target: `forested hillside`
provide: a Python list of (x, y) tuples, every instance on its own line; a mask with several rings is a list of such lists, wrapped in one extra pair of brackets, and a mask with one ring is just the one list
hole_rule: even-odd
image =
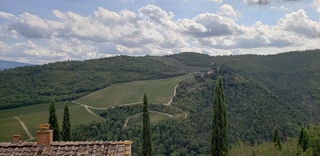
[(179, 67), (166, 64), (151, 57), (140, 57), (118, 56), (116, 57), (106, 58), (94, 60), (82, 61), (75, 61), (59, 62), (42, 65), (38, 65), (18, 68), (0, 71), (0, 109), (5, 109), (28, 105), (44, 103), (48, 103), (53, 96), (58, 101), (73, 100), (81, 97), (89, 93), (106, 87), (114, 83), (127, 82), (139, 80), (158, 79), (171, 77), (183, 74), (186, 72), (179, 70)]
[(320, 121), (320, 117), (317, 115), (320, 111), (319, 98), (320, 100), (320, 62), (318, 61), (320, 58), (320, 50), (309, 50), (311, 51), (285, 53), (276, 55), (264, 56), (258, 56), (250, 55), (226, 57), (217, 57), (213, 59), (221, 69), (220, 73), (224, 74), (231, 70), (236, 74), (248, 79), (255, 81), (266, 89), (268, 90), (282, 102), (295, 108), (300, 110), (304, 114), (308, 116), (309, 121), (318, 122)]
[[(284, 141), (288, 138), (297, 136), (302, 125), (307, 125), (311, 123), (318, 123), (319, 119), (319, 86), (320, 63), (316, 60), (320, 59), (320, 50), (311, 50), (313, 51), (295, 52), (266, 56), (251, 55), (214, 57), (193, 53), (184, 53), (165, 57), (173, 58), (186, 65), (196, 67), (211, 67), (212, 71), (196, 73), (193, 79), (180, 82), (177, 92), (171, 107), (188, 113), (188, 117), (181, 119), (169, 119), (158, 123), (152, 126), (153, 138), (156, 153), (166, 155), (197, 155), (201, 154), (205, 155), (209, 155), (209, 140), (212, 116), (213, 92), (215, 81), (218, 75), (222, 75), (224, 79), (224, 86), (227, 106), (229, 126), (229, 140), (231, 144), (235, 144), (240, 140), (248, 144), (261, 143), (272, 140), (272, 134), (275, 127), (278, 127), (281, 134), (281, 140)], [(133, 144), (134, 154), (139, 155), (140, 143), (141, 125), (135, 125), (124, 128), (121, 128), (125, 121), (126, 117), (130, 116), (132, 112), (139, 112), (138, 105), (133, 108), (124, 108), (120, 107), (100, 113), (108, 120), (106, 123), (98, 123), (76, 128), (74, 130), (75, 134), (79, 134), (76, 139), (86, 139), (121, 140), (130, 139), (138, 144)], [(113, 115), (117, 112), (123, 115)]]
[[(0, 71), (0, 109), (2, 109), (48, 102), (54, 96), (58, 101), (73, 100), (115, 83), (172, 77), (193, 71), (194, 78), (181, 81), (177, 89), (176, 94), (171, 105), (167, 106), (156, 104), (150, 104), (150, 110), (171, 114), (186, 114), (179, 117), (160, 120), (152, 125), (153, 143), (155, 147), (154, 151), (160, 155), (208, 155), (213, 103), (213, 90), (216, 79), (220, 74), (223, 78), (224, 90), (225, 91), (229, 125), (229, 140), (232, 145), (240, 140), (247, 144), (262, 143), (266, 141), (271, 141), (274, 128), (278, 126), (282, 141), (289, 137), (296, 137), (302, 125), (320, 122), (320, 100), (320, 50), (310, 50), (301, 52), (293, 52), (264, 56), (252, 55), (230, 56), (220, 56), (214, 57), (197, 53), (183, 53), (159, 57), (135, 57), (123, 56), (85, 61), (74, 61), (60, 62), (39, 66), (22, 67), (8, 70)], [(129, 106), (117, 107), (113, 109), (94, 111), (103, 117), (107, 121), (85, 125), (73, 127), (74, 140), (133, 140), (133, 155), (138, 155), (140, 150), (141, 124), (133, 122), (124, 127), (127, 118), (143, 111), (140, 104)]]

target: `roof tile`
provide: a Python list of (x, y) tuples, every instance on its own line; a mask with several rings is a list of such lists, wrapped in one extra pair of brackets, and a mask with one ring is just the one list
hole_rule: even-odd
[(116, 156), (131, 156), (131, 146), (132, 142), (130, 141), (103, 142), (101, 141), (87, 142), (89, 141), (83, 142), (76, 142), (52, 142), (50, 146), (37, 146), (37, 142), (22, 142), (18, 143), (4, 142), (0, 142), (0, 156), (9, 156), (13, 155), (22, 156), (27, 156), (40, 155), (42, 156), (59, 155), (86, 156), (92, 155), (99, 156), (103, 155)]

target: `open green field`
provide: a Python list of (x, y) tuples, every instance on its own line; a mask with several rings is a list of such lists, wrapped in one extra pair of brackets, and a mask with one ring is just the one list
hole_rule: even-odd
[[(49, 110), (49, 103), (45, 103), (47, 104), (43, 104), (33, 105), (21, 107), (10, 109), (0, 110), (0, 119), (3, 118), (5, 118), (15, 116), (30, 114), (35, 113), (47, 111)], [(63, 109), (65, 105), (65, 102), (56, 102), (56, 110)], [(68, 104), (69, 108), (74, 107), (79, 105), (69, 102)]]
[[(169, 116), (162, 114), (154, 112), (151, 112), (149, 113), (150, 117), (150, 122), (151, 124), (155, 124), (163, 120), (170, 118)], [(136, 114), (130, 117), (130, 120), (129, 118), (127, 126), (131, 126), (137, 124), (142, 124), (142, 113), (138, 113), (140, 114)]]
[(13, 135), (16, 134), (20, 134), (22, 139), (26, 140), (29, 139), (26, 132), (23, 129), (19, 121), (12, 117), (7, 117), (9, 118), (0, 118), (0, 141), (12, 141)]
[[(84, 124), (90, 123), (94, 121), (98, 122), (102, 120), (94, 116), (86, 111), (84, 107), (76, 106), (78, 107), (73, 107), (69, 108), (70, 117), (71, 125), (75, 125)], [(35, 136), (38, 128), (39, 124), (43, 123), (47, 123), (49, 118), (49, 113), (47, 110), (46, 112), (42, 112), (18, 116), (25, 124), (28, 127), (30, 132)], [(57, 109), (57, 114), (60, 130), (61, 130), (63, 118), (63, 109), (59, 109), (58, 111)]]
[[(36, 132), (38, 129), (39, 124), (48, 122), (49, 114), (49, 104), (43, 104), (39, 105), (35, 105), (17, 108), (5, 110), (1, 110), (0, 125), (0, 141), (11, 141), (14, 134), (20, 134), (23, 140), (27, 140), (29, 139), (26, 133), (19, 122), (13, 116), (20, 118), (28, 128), (32, 136), (36, 136)], [(73, 103), (69, 102), (68, 104), (69, 108), (70, 118), (72, 126), (81, 124), (85, 124), (93, 122), (98, 122), (102, 121), (102, 120), (94, 116), (88, 112), (85, 108)], [(65, 105), (64, 101), (56, 104), (57, 114), (59, 124), (61, 130), (63, 118), (63, 109)]]
[(172, 78), (156, 80), (140, 81), (131, 82), (127, 83), (114, 84), (109, 87), (91, 94), (80, 99), (75, 101), (87, 105), (94, 107), (101, 108), (106, 108), (116, 106), (133, 103), (142, 102), (143, 94), (147, 94), (149, 103), (158, 103), (165, 104), (169, 102), (173, 96), (175, 87), (180, 80), (192, 77), (190, 73), (189, 75), (180, 76)]
[[(93, 107), (101, 107), (99, 108), (111, 107), (126, 104), (141, 102), (145, 92), (148, 96), (149, 103), (158, 103), (165, 104), (169, 102), (173, 96), (175, 87), (181, 79), (191, 78), (192, 74), (166, 79), (143, 81), (139, 81), (126, 83), (116, 84), (87, 96), (76, 101)], [(35, 137), (39, 124), (48, 122), (49, 114), (49, 103), (45, 104), (41, 104), (21, 107), (12, 109), (0, 110), (0, 141), (11, 141), (14, 134), (20, 134), (23, 140), (29, 140), (29, 138), (21, 125), (14, 116), (18, 117), (27, 127), (33, 137)], [(70, 101), (67, 106), (69, 106), (70, 118), (72, 126), (76, 125), (102, 121), (101, 119), (91, 114), (84, 108)], [(65, 102), (56, 102), (56, 109), (60, 128), (62, 127), (63, 109), (65, 105)], [(151, 120), (152, 124), (168, 118), (169, 116), (157, 113), (150, 113)], [(134, 115), (130, 120), (132, 123), (140, 122), (139, 115), (138, 113), (136, 118)]]

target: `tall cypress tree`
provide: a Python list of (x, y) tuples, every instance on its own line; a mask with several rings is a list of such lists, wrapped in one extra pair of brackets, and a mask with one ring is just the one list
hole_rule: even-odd
[(299, 135), (298, 146), (300, 146), (302, 149), (304, 153), (307, 149), (308, 149), (310, 145), (310, 141), (308, 132), (305, 128), (304, 126), (303, 126), (300, 131)]
[(64, 115), (62, 129), (62, 140), (65, 141), (70, 141), (72, 140), (71, 127), (69, 112), (68, 105), (67, 102), (64, 108)]
[(145, 156), (151, 156), (152, 154), (152, 150), (151, 133), (150, 125), (149, 108), (147, 99), (147, 95), (145, 94), (144, 93), (143, 104), (143, 121), (142, 138), (142, 155)]
[(226, 107), (224, 94), (223, 92), (222, 77), (220, 76), (217, 81), (214, 92), (214, 97), (213, 114), (212, 125), (211, 134), (211, 138), (210, 142), (211, 144), (210, 148), (211, 154), (213, 156), (223, 156), (228, 155), (228, 131), (227, 120)]
[(60, 134), (58, 122), (56, 112), (55, 104), (55, 100), (53, 97), (50, 104), (49, 113), (49, 122), (48, 122), (50, 125), (50, 129), (54, 130), (53, 131), (53, 141), (60, 141)]
[(274, 131), (273, 137), (272, 140), (275, 144), (275, 146), (279, 149), (277, 150), (282, 150), (282, 148), (279, 134), (278, 127), (276, 127)]

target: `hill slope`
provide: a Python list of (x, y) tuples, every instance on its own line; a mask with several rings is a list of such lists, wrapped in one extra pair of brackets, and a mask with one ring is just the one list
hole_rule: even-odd
[[(152, 126), (154, 144), (157, 148), (156, 153), (167, 155), (197, 155), (201, 154), (208, 155), (209, 151), (209, 140), (212, 114), (213, 92), (215, 81), (218, 75), (222, 75), (224, 80), (224, 89), (226, 97), (229, 125), (229, 137), (230, 143), (235, 143), (239, 139), (248, 143), (270, 141), (274, 127), (278, 126), (283, 138), (296, 136), (301, 125), (311, 123), (316, 123), (320, 121), (318, 114), (320, 110), (320, 57), (320, 50), (311, 50), (302, 52), (293, 52), (267, 56), (249, 55), (215, 57), (194, 53), (184, 53), (160, 57), (131, 57), (125, 56), (80, 62), (76, 61), (55, 63), (42, 66), (26, 67), (0, 72), (0, 87), (6, 89), (0, 91), (1, 104), (8, 107), (15, 103), (19, 105), (26, 104), (32, 104), (55, 95), (59, 100), (68, 100), (77, 98), (114, 83), (170, 77), (193, 71), (203, 71), (195, 74), (194, 78), (179, 83), (176, 95), (171, 106), (166, 107), (152, 106), (151, 110), (172, 114), (172, 112), (187, 112), (186, 118), (172, 118), (164, 119)], [(124, 140), (129, 139), (140, 143), (141, 128), (139, 124), (130, 125), (124, 128), (125, 121), (128, 117), (141, 112), (139, 105), (119, 107), (98, 112), (107, 120), (104, 122), (78, 126), (73, 129), (75, 140)], [(133, 144), (133, 153), (138, 155), (140, 144)], [(28, 98), (33, 100), (28, 102)]]
[[(230, 143), (236, 143), (238, 139), (248, 143), (260, 143), (264, 141), (271, 141), (273, 129), (278, 126), (283, 140), (287, 137), (295, 137), (301, 125), (320, 121), (318, 116), (320, 99), (318, 97), (319, 83), (318, 78), (320, 65), (317, 61), (320, 57), (319, 49), (313, 51), (299, 52), (295, 52), (266, 56), (249, 55), (241, 56), (213, 57), (192, 53), (186, 53), (168, 56), (165, 57), (173, 58), (191, 66), (207, 68), (212, 68), (213, 73), (209, 72), (199, 73), (195, 75), (195, 79), (181, 82), (177, 90), (177, 93), (172, 106), (188, 113), (188, 117), (184, 119), (170, 119), (160, 122), (152, 127), (154, 144), (157, 148), (156, 153), (167, 155), (173, 154), (178, 155), (197, 155), (201, 154), (205, 155), (209, 155), (209, 140), (212, 114), (213, 92), (216, 77), (221, 74), (224, 79), (224, 87), (226, 96), (227, 104), (229, 127), (229, 139)], [(122, 140), (131, 139), (135, 142), (140, 142), (140, 134), (141, 127), (134, 125), (121, 130), (125, 117), (118, 115), (113, 116), (109, 114), (118, 114), (115, 112), (126, 112), (126, 108), (118, 108), (115, 110), (106, 110), (107, 115), (102, 115), (109, 121), (105, 123), (88, 125), (99, 127), (104, 126), (108, 127), (107, 131), (100, 130), (96, 133), (108, 135), (103, 135), (91, 136), (88, 127), (77, 127), (75, 131), (82, 131), (83, 137), (108, 140), (114, 138)], [(138, 154), (140, 148), (138, 144), (134, 144), (134, 154)], [(204, 56), (204, 61), (200, 58)], [(124, 115), (127, 113), (120, 113)]]
[(51, 63), (49, 64), (17, 68), (8, 70), (0, 71), (0, 109), (5, 109), (34, 104), (45, 103), (50, 101), (51, 97), (55, 97), (57, 101), (72, 100), (79, 98), (94, 91), (101, 89), (116, 83), (127, 82), (139, 80), (158, 79), (171, 77), (180, 75), (186, 73), (177, 67), (168, 65), (150, 57), (140, 57), (118, 56), (116, 57), (84, 61), (72, 61)]

